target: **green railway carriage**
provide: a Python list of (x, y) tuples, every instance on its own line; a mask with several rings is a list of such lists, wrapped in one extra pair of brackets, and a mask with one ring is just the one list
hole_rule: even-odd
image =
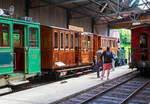
[(7, 85), (12, 84), (12, 81), (17, 80), (25, 80), (30, 77), (36, 76), (37, 74), (41, 72), (41, 63), (40, 44), (40, 24), (38, 23), (21, 20), (4, 17), (0, 17), (0, 86), (4, 86)]

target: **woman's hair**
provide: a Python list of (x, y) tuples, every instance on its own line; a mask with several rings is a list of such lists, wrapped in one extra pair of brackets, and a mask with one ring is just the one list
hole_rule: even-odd
[(111, 50), (110, 49), (110, 47), (107, 47), (107, 51)]

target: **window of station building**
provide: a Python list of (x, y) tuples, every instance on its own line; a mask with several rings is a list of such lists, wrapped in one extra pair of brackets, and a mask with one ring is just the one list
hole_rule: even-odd
[(88, 36), (88, 49), (90, 49), (90, 36)]
[(65, 48), (69, 48), (69, 36), (70, 35), (66, 34), (66, 39), (65, 37), (66, 41), (65, 44)]
[(13, 30), (13, 41), (17, 43), (20, 43), (20, 34), (19, 30), (15, 30), (14, 32)]
[(71, 46), (70, 48), (73, 49), (73, 42), (74, 44), (73, 39), (74, 41), (73, 36), (71, 33), (71, 44), (70, 42)]
[(10, 27), (9, 24), (0, 23), (0, 47), (10, 47), (10, 35), (9, 31)]
[(38, 47), (38, 37), (39, 33), (38, 35), (38, 29), (36, 28), (30, 28), (30, 33), (29, 37), (30, 47)]
[(56, 32), (54, 32), (54, 48), (58, 48), (58, 33)]
[(61, 48), (64, 48), (64, 35), (65, 34), (61, 33), (61, 37), (60, 42), (61, 40), (60, 44), (61, 42)]
[(13, 30), (13, 46), (16, 47), (23, 47), (24, 43), (22, 37), (23, 39), (22, 35), (23, 33), (19, 30)]

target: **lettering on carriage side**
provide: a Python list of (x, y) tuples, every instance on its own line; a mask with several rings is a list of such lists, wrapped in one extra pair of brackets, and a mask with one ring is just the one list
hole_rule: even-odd
[(10, 64), (13, 64), (13, 61), (11, 61)]
[(32, 54), (32, 58), (36, 59), (37, 58), (37, 54)]

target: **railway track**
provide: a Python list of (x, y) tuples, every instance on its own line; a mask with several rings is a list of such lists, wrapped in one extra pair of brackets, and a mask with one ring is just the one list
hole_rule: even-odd
[[(95, 87), (91, 88), (90, 89), (73, 95), (69, 97), (64, 98), (59, 101), (54, 102), (53, 104), (125, 104), (127, 103), (136, 104), (134, 103), (139, 104), (139, 102), (144, 102), (141, 104), (148, 104), (150, 101), (149, 102), (144, 100), (145, 101), (138, 100), (135, 98), (141, 98), (137, 95), (143, 90), (145, 93), (149, 94), (150, 94), (150, 83), (150, 79), (141, 77), (139, 74), (132, 73), (127, 75), (113, 80), (103, 84), (101, 84)], [(140, 96), (144, 98), (143, 92)], [(148, 87), (149, 85), (149, 88), (146, 87)], [(150, 95), (149, 98), (150, 100)], [(145, 92), (144, 90), (145, 88)], [(148, 92), (149, 89), (149, 93)]]

